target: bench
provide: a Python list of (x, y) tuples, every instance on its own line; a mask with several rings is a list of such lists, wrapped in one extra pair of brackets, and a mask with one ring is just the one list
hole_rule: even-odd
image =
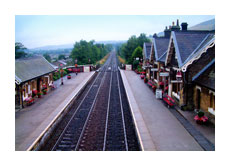
[(170, 96), (166, 95), (163, 97), (163, 101), (167, 104), (168, 107), (173, 107), (175, 104), (175, 102)]

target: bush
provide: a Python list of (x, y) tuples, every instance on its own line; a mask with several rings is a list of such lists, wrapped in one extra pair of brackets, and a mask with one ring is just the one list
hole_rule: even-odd
[(198, 115), (199, 117), (203, 117), (204, 116), (204, 112), (200, 111), (199, 110)]

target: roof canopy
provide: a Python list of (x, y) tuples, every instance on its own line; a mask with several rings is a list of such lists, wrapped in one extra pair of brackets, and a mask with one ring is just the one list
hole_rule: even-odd
[(21, 84), (22, 83), (38, 77), (52, 72), (56, 70), (55, 69), (44, 57), (40, 56), (33, 56), (33, 57), (18, 59), (19, 60), (15, 60), (15, 80), (17, 84)]
[(152, 44), (150, 43), (144, 43), (143, 48), (144, 46), (144, 58), (146, 59), (150, 59), (151, 53), (151, 48)]
[[(201, 52), (209, 46), (209, 45), (215, 41), (215, 34), (214, 36), (213, 32), (207, 31), (173, 31), (170, 39), (170, 43), (173, 43), (173, 45), (175, 49), (176, 58), (178, 63), (178, 67), (181, 68), (187, 64), (190, 61), (197, 56), (199, 56)], [(168, 56), (173, 56), (169, 54), (171, 53), (174, 52), (169, 50), (174, 48), (170, 47), (166, 58), (166, 65), (168, 64), (171, 58)], [(186, 68), (185, 66), (185, 70), (186, 72)]]

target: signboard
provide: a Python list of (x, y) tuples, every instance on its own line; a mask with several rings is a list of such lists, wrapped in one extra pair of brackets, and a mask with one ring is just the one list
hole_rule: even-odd
[(151, 71), (158, 71), (158, 68), (151, 68)]
[(126, 65), (125, 68), (125, 70), (132, 70), (132, 65)]
[(160, 76), (169, 76), (169, 73), (167, 72), (160, 72)]
[(156, 89), (156, 99), (162, 99), (162, 89)]

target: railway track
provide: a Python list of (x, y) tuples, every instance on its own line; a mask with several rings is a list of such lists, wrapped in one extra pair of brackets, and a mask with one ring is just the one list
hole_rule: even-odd
[(77, 150), (82, 151), (117, 151), (140, 150), (135, 130), (130, 111), (128, 102), (118, 67), (115, 52), (113, 52), (99, 72), (94, 81), (87, 85), (84, 95), (81, 96), (79, 102), (74, 107), (72, 112), (64, 123), (64, 127), (60, 127), (55, 131), (57, 132), (56, 137), (49, 140), (50, 143), (44, 146), (42, 150), (65, 151)]

